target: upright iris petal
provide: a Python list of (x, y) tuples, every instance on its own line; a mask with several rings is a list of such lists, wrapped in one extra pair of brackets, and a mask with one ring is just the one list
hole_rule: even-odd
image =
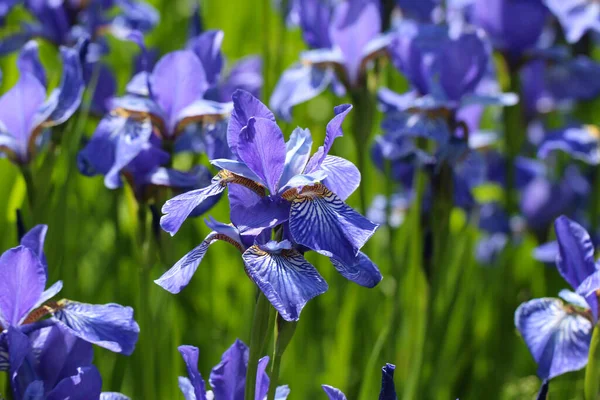
[(292, 248), (289, 242), (285, 241), (277, 244), (273, 242), (263, 246), (253, 246), (246, 251), (243, 256), (247, 273), (262, 291), (277, 311), (286, 321), (298, 321), (301, 310), (309, 300), (327, 290), (328, 285), (312, 265), (308, 263), (300, 253)]

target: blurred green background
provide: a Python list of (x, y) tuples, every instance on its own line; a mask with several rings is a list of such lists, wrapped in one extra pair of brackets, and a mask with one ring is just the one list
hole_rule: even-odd
[[(310, 260), (330, 284), (329, 291), (310, 302), (303, 311), (296, 335), (284, 357), (280, 381), (291, 386), (291, 399), (326, 398), (319, 385), (328, 384), (342, 389), (349, 399), (369, 400), (378, 397), (381, 367), (385, 362), (396, 363), (396, 383), (399, 399), (531, 399), (541, 384), (535, 376), (536, 366), (514, 327), (513, 316), (518, 304), (533, 297), (554, 296), (564, 285), (556, 271), (531, 259), (535, 239), (526, 235), (518, 247), (510, 247), (494, 265), (476, 265), (473, 249), (478, 236), (476, 225), (456, 209), (451, 217), (451, 252), (435, 270), (435, 279), (428, 283), (422, 267), (423, 245), (419, 210), (412, 208), (399, 230), (392, 232), (382, 226), (364, 250), (380, 268), (385, 278), (376, 289), (364, 289), (340, 277), (326, 258), (310, 254)], [(2, 251), (17, 245), (16, 210), (21, 209), (28, 228), (41, 222), (50, 226), (45, 248), (51, 281), (64, 280), (63, 297), (90, 303), (114, 302), (135, 307), (142, 331), (135, 354), (127, 358), (96, 347), (95, 362), (104, 377), (104, 391), (120, 391), (135, 399), (181, 399), (177, 377), (186, 373), (176, 346), (187, 344), (200, 347), (200, 370), (206, 380), (222, 354), (238, 337), (248, 344), (256, 289), (244, 272), (241, 257), (226, 243), (213, 244), (189, 286), (180, 295), (171, 295), (150, 281), (148, 294), (139, 302), (142, 255), (138, 241), (137, 202), (128, 188), (112, 191), (104, 187), (102, 177), (86, 178), (77, 171), (76, 155), (83, 138), (91, 135), (99, 119), (81, 112), (56, 131), (62, 145), (42, 151), (32, 167), (38, 197), (34, 209), (28, 208), (25, 183), (16, 166), (0, 158), (0, 242)], [(299, 30), (288, 31), (269, 1), (209, 0), (201, 2), (204, 28), (224, 30), (223, 51), (230, 63), (249, 54), (261, 54), (266, 60), (265, 90), (269, 95), (282, 70), (293, 63), (304, 46)], [(190, 2), (182, 0), (149, 0), (161, 13), (161, 23), (147, 38), (146, 45), (158, 48), (161, 54), (183, 47), (186, 41)], [(201, 218), (187, 221), (174, 238), (162, 233), (160, 248), (153, 243), (150, 253), (150, 279), (156, 279), (209, 233)], [(310, 128), (317, 144), (323, 141), (326, 122), (333, 116), (333, 106), (347, 101), (328, 93), (295, 109), (292, 124), (280, 124), (287, 136), (296, 125)], [(134, 45), (111, 38), (111, 53), (106, 59), (115, 70), (121, 91), (131, 76), (132, 56), (138, 51)], [(553, 381), (550, 398), (575, 399), (581, 391), (583, 372), (567, 374)], [(369, 196), (391, 191), (384, 176), (371, 165), (361, 174)], [(41, 53), (52, 83), (60, 79), (60, 64), (53, 46), (44, 42)], [(14, 55), (1, 59), (2, 93), (12, 86), (18, 76)], [(377, 66), (381, 83), (400, 90), (406, 87), (403, 78), (384, 62)], [(356, 161), (349, 120), (345, 123), (346, 137), (335, 142), (333, 153)], [(219, 220), (229, 223), (226, 199), (209, 213)], [(6, 29), (15, 29), (25, 12), (12, 12)], [(189, 167), (195, 159), (179, 155), (174, 166)], [(493, 191), (481, 190), (481, 198), (494, 197)], [(358, 192), (348, 202), (358, 208)], [(150, 316), (142, 322), (138, 316), (145, 311)]]

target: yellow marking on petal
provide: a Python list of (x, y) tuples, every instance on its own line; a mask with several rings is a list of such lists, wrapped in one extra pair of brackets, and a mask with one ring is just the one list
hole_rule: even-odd
[(588, 133), (595, 139), (600, 140), (600, 128), (594, 125), (584, 125), (585, 128)]
[(42, 318), (50, 314), (53, 314), (63, 309), (67, 304), (69, 300), (64, 299), (57, 301), (50, 301), (45, 303), (45, 304), (34, 310), (27, 316), (23, 323), (24, 324), (30, 324), (38, 321)]
[(241, 244), (226, 235), (218, 233), (213, 238), (213, 240), (221, 240), (226, 242), (232, 245), (238, 249), (241, 253), (244, 253), (244, 250)]

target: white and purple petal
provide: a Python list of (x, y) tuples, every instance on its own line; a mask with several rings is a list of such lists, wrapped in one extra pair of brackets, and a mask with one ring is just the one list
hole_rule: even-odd
[(112, 392), (101, 392), (99, 400), (130, 400), (130, 398), (120, 393)]
[(251, 118), (246, 126), (240, 131), (237, 150), (239, 158), (264, 182), (272, 194), (277, 193), (279, 182), (283, 172), (286, 156), (286, 148), (282, 132), (276, 123), (268, 119), (260, 118)]
[(290, 215), (290, 230), (295, 242), (329, 257), (335, 257), (347, 264), (352, 264), (359, 253), (360, 249), (374, 233), (378, 226), (361, 215), (346, 204), (336, 195), (322, 185), (316, 185), (311, 187), (305, 187), (301, 193), (293, 200)]
[(546, 159), (550, 153), (556, 150), (560, 150), (569, 154), (575, 158), (583, 161), (588, 164), (595, 165), (600, 164), (600, 133), (596, 127), (592, 126), (573, 126), (548, 134), (541, 143), (538, 152), (538, 157), (542, 159)]
[(286, 143), (286, 155), (284, 169), (280, 181), (280, 187), (284, 186), (291, 178), (297, 175), (302, 174), (310, 157), (313, 140), (310, 131), (307, 129), (303, 129), (298, 127), (291, 133), (290, 138)]
[(581, 369), (587, 364), (588, 355), (593, 326), (591, 320), (587, 317), (567, 306), (567, 308), (561, 300), (549, 298), (540, 298), (521, 304), (515, 313), (515, 325), (523, 337), (534, 359), (538, 364), (538, 375), (543, 379), (550, 379), (564, 373)]
[(223, 192), (226, 187), (219, 176), (215, 176), (210, 185), (204, 188), (195, 190), (181, 194), (167, 201), (162, 208), (163, 215), (160, 221), (161, 228), (173, 236), (179, 229), (188, 216), (202, 203), (211, 197), (216, 196)]
[(361, 174), (357, 167), (351, 162), (343, 158), (335, 156), (327, 155), (321, 163), (319, 168), (328, 174), (322, 182), (325, 186), (338, 196), (345, 201), (359, 186), (361, 179)]
[(19, 246), (3, 253), (0, 257), (0, 324), (5, 327), (12, 326), (16, 326), (22, 323), (31, 309), (35, 306), (41, 296), (46, 284), (46, 271), (37, 255), (31, 250), (23, 246)]
[(285, 321), (297, 321), (304, 306), (309, 300), (318, 295), (323, 293), (328, 289), (328, 285), (315, 268), (309, 263), (304, 258), (298, 251), (290, 249), (279, 250), (271, 253), (255, 245), (249, 248), (243, 255), (246, 273), (257, 285)]
[(210, 160), (210, 163), (218, 168), (226, 170), (243, 177), (252, 180), (256, 182), (262, 183), (262, 179), (257, 176), (245, 163), (239, 161), (226, 159), (217, 159), (213, 160)]
[(70, 301), (66, 301), (63, 307), (54, 314), (54, 318), (63, 323), (75, 335), (84, 340), (121, 354), (130, 355), (133, 351), (139, 335), (139, 327), (134, 319), (132, 308), (112, 303), (101, 305), (94, 305)]
[(375, 287), (382, 279), (382, 275), (376, 265), (371, 261), (367, 255), (360, 251), (354, 262), (349, 264), (345, 263), (338, 259), (332, 257), (331, 261), (337, 271), (347, 279), (358, 284), (358, 285), (369, 288)]

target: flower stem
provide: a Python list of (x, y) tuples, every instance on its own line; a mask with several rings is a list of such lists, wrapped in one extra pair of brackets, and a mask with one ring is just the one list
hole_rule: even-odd
[(278, 383), (280, 370), (281, 360), (284, 353), (292, 339), (296, 330), (297, 322), (290, 322), (286, 321), (278, 315), (277, 318), (277, 335), (274, 354), (273, 357), (273, 364), (270, 379), (271, 377), (267, 400), (274, 400)]
[[(357, 167), (365, 179), (367, 162), (369, 154), (369, 149), (368, 145), (371, 135), (375, 109), (375, 100), (366, 86), (352, 90), (351, 99), (355, 110), (353, 114), (352, 127), (352, 134), (354, 141), (357, 154)], [(367, 210), (368, 204), (367, 184), (359, 184), (360, 202), (360, 212), (364, 214)]]
[(35, 187), (30, 167), (27, 165), (21, 165), (20, 168), (21, 172), (26, 184), (27, 193), (29, 206), (31, 211), (33, 212), (35, 203), (36, 195)]
[(585, 373), (584, 396), (585, 400), (596, 400), (600, 393), (600, 328), (598, 324), (594, 328), (589, 351), (588, 362)]
[(256, 392), (256, 377), (259, 358), (263, 352), (269, 337), (269, 326), (271, 305), (265, 295), (260, 290), (258, 296), (255, 308), (251, 331), (250, 346), (250, 352), (246, 377), (245, 396), (245, 400), (255, 400)]

